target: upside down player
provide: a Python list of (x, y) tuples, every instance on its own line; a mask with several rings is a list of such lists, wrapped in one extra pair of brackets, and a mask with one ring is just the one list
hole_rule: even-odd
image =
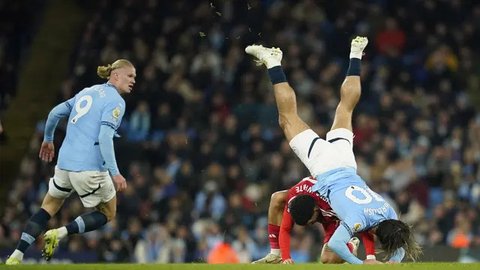
[[(357, 166), (353, 150), (352, 115), (361, 94), (360, 69), (363, 52), (368, 42), (366, 37), (357, 37), (351, 41), (350, 62), (345, 79), (340, 90), (340, 101), (337, 107), (333, 124), (325, 139), (320, 138), (298, 115), (295, 92), (288, 83), (281, 65), (283, 53), (279, 48), (266, 48), (260, 45), (252, 45), (245, 48), (246, 53), (256, 57), (258, 62), (266, 66), (273, 86), (274, 94), (279, 115), (279, 124), (282, 129), (291, 148), (317, 180), (312, 190), (325, 197), (341, 221), (328, 243), (328, 247), (346, 261), (353, 264), (376, 263), (372, 260), (363, 261), (351, 254), (346, 245), (355, 232), (372, 231), (377, 237), (390, 263), (400, 262), (406, 254), (410, 259), (416, 259), (421, 252), (420, 246), (415, 242), (411, 228), (406, 224), (399, 220), (393, 208), (379, 195), (371, 190), (356, 172)], [(290, 202), (291, 213), (295, 222), (311, 218), (314, 214), (315, 202), (310, 196), (300, 195)]]
[[(315, 202), (314, 215), (308, 220), (304, 220), (298, 225), (310, 225), (316, 222), (321, 223), (325, 231), (324, 240), (324, 245), (322, 249), (320, 261), (326, 264), (344, 263), (342, 259), (325, 245), (329, 240), (339, 224), (338, 219), (328, 203), (315, 192), (312, 192), (312, 187), (318, 181), (312, 177), (306, 177), (288, 190), (279, 191), (272, 194), (268, 214), (268, 231), (271, 249), (271, 252), (264, 257), (252, 263), (269, 263), (273, 264), (282, 262), (286, 264), (293, 263), (290, 253), (290, 233), (293, 228), (294, 222), (290, 213), (289, 202), (299, 195), (307, 195), (313, 198)], [(367, 232), (360, 233), (364, 244), (368, 260), (375, 260), (375, 251), (373, 235)], [(350, 251), (355, 255), (360, 240), (354, 236), (347, 244)]]

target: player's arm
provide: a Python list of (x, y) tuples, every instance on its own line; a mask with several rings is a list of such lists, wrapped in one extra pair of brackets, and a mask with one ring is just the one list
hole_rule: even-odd
[(389, 262), (394, 263), (400, 263), (403, 259), (405, 255), (405, 250), (402, 248), (400, 248), (396, 250), (393, 255), (390, 259)]
[(366, 259), (376, 259), (375, 252), (375, 248), (374, 235), (371, 233), (367, 231), (364, 231), (360, 233), (361, 239), (362, 237), (362, 242), (363, 242), (366, 254)]
[(347, 246), (347, 243), (352, 236), (351, 230), (347, 226), (344, 222), (341, 222), (335, 231), (331, 238), (327, 244), (329, 248), (342, 258), (344, 260), (349, 263), (354, 264), (363, 264), (363, 261), (359, 259), (351, 253)]
[(44, 141), (47, 142), (53, 142), (54, 136), (54, 132), (59, 121), (61, 119), (69, 116), (71, 111), (74, 104), (74, 98), (72, 98), (68, 100), (59, 104), (52, 109), (49, 114), (45, 124)]
[(104, 166), (112, 176), (120, 175), (115, 156), (114, 146), (113, 142), (113, 138), (117, 130), (120, 125), (124, 112), (125, 107), (123, 102), (116, 100), (112, 100), (112, 102), (108, 103), (105, 108), (102, 114), (101, 124), (98, 139), (101, 154), (103, 159), (105, 163)]
[(282, 221), (280, 226), (279, 239), (279, 245), (281, 252), (282, 259), (283, 261), (291, 259), (290, 248), (290, 234), (292, 230), (294, 223), (290, 213), (288, 212), (287, 207), (286, 205), (283, 212)]
[(111, 126), (102, 124), (100, 128), (99, 136), (98, 138), (100, 150), (103, 159), (105, 163), (104, 166), (109, 171), (110, 175), (114, 176), (120, 174), (117, 164), (115, 156), (113, 141), (114, 133), (115, 135), (115, 130)]

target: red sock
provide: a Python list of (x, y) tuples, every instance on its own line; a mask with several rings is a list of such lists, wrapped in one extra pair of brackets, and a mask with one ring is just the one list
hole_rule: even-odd
[(351, 253), (353, 252), (354, 248), (354, 244), (350, 242), (348, 242), (347, 245), (348, 248)]
[(280, 226), (271, 224), (268, 224), (268, 233), (270, 245), (271, 249), (279, 249), (279, 234)]

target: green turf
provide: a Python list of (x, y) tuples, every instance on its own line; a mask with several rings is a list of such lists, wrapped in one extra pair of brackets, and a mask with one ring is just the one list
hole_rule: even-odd
[(286, 265), (258, 265), (246, 264), (224, 265), (192, 264), (38, 264), (11, 266), (0, 265), (1, 269), (48, 269), (89, 270), (111, 270), (115, 269), (124, 270), (151, 270), (155, 269), (176, 270), (242, 270), (271, 270), (281, 268), (304, 270), (337, 270), (362, 269), (394, 270), (398, 269), (405, 270), (442, 270), (446, 269), (457, 270), (476, 270), (480, 269), (480, 263), (471, 264), (449, 263), (405, 263), (407, 264), (385, 265), (349, 265), (345, 264), (337, 265), (308, 264)]

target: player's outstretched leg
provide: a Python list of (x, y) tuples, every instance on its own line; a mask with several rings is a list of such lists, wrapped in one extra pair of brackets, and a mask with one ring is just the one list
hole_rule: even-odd
[(44, 236), (45, 244), (42, 250), (42, 255), (46, 261), (51, 259), (61, 239), (69, 235), (86, 233), (100, 228), (115, 217), (116, 209), (116, 197), (115, 197), (106, 203), (102, 203), (97, 206), (97, 210), (80, 216), (70, 223), (65, 226), (47, 231)]
[(24, 254), (29, 247), (33, 244), (36, 239), (46, 228), (47, 224), (51, 217), (58, 212), (63, 203), (63, 199), (53, 197), (47, 193), (42, 203), (40, 210), (35, 213), (29, 220), (27, 223), (15, 250), (9, 257), (6, 261), (6, 265), (16, 265), (21, 263), (23, 259)]
[(368, 43), (368, 39), (365, 37), (357, 37), (351, 41), (350, 59), (349, 68), (348, 67), (347, 75), (340, 89), (340, 101), (337, 107), (333, 124), (331, 130), (342, 128), (352, 131), (352, 117), (353, 111), (360, 98), (361, 93), (360, 70), (361, 60), (364, 50)]
[(299, 133), (310, 128), (298, 117), (297, 110), (296, 97), (294, 91), (287, 82), (284, 72), (281, 66), (281, 62), (283, 54), (281, 50), (277, 48), (267, 48), (261, 45), (250, 45), (245, 48), (246, 53), (255, 57), (258, 64), (262, 64), (266, 66), (273, 86), (276, 103), (279, 114), (279, 125), (283, 130), (288, 141), (289, 141)]
[(58, 247), (59, 241), (68, 235), (83, 233), (95, 230), (101, 227), (107, 223), (107, 218), (104, 214), (99, 211), (93, 211), (95, 212), (88, 213), (78, 217), (72, 222), (67, 225), (60, 228), (52, 229), (47, 231), (44, 235), (44, 247), (42, 250), (42, 255), (46, 261), (51, 259), (57, 247)]
[(23, 261), (23, 256), (27, 249), (33, 244), (36, 239), (45, 229), (47, 225), (48, 221), (51, 217), (47, 211), (42, 208), (38, 212), (33, 215), (27, 223), (15, 250), (9, 257), (6, 262), (7, 265), (14, 265), (19, 264)]

